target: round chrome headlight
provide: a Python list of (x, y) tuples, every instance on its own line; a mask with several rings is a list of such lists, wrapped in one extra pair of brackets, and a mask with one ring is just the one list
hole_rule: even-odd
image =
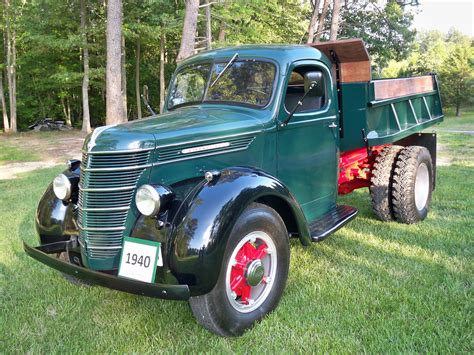
[(57, 198), (63, 200), (68, 200), (71, 196), (72, 188), (71, 183), (69, 179), (66, 175), (62, 174), (59, 174), (53, 181), (53, 190)]
[(136, 191), (135, 202), (137, 207), (140, 213), (146, 216), (152, 216), (156, 215), (159, 211), (161, 202), (160, 200), (160, 196), (158, 192), (153, 186), (149, 185), (143, 185)]

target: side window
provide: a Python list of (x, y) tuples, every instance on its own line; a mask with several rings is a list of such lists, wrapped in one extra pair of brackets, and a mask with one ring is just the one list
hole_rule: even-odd
[[(294, 69), (290, 76), (285, 98), (285, 107), (288, 112), (290, 112), (297, 106), (298, 102), (304, 95), (304, 78), (306, 73), (311, 72), (321, 72), (321, 70), (313, 66), (301, 66)], [(322, 90), (314, 90), (309, 93), (303, 102), (303, 104), (297, 109), (296, 113), (312, 112), (317, 111), (324, 107), (326, 104), (326, 90), (325, 85), (327, 84), (323, 82), (321, 86)]]

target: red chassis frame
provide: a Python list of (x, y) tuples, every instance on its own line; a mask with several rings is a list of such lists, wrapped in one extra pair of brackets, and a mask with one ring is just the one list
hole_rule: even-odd
[(364, 148), (357, 149), (341, 153), (339, 163), (338, 195), (342, 195), (347, 194), (356, 189), (370, 186), (371, 174), (375, 160), (379, 153), (386, 145), (379, 146), (375, 146), (368, 149)]

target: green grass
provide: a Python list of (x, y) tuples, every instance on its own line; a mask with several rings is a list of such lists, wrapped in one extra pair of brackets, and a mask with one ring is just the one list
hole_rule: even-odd
[(459, 130), (474, 131), (474, 111), (473, 107), (468, 109), (461, 110), (461, 116), (456, 118), (452, 110), (447, 110), (445, 119), (443, 123), (439, 127), (440, 130)]
[[(121, 352), (134, 353), (168, 351), (184, 353), (191, 352), (334, 352), (338, 353), (357, 352), (385, 353), (404, 352), (473, 353), (473, 274), (474, 188), (473, 167), (459, 159), (454, 165), (438, 167), (438, 182), (429, 218), (416, 226), (375, 221), (370, 208), (367, 191), (361, 190), (341, 198), (341, 202), (355, 206), (360, 210), (358, 218), (323, 242), (305, 248), (292, 239), (290, 276), (283, 298), (277, 310), (240, 338), (221, 338), (206, 331), (194, 321), (187, 303), (139, 297), (99, 287), (84, 288), (69, 284), (55, 271), (26, 256), (21, 247), (21, 238), (35, 244), (34, 217), (36, 205), (45, 187), (61, 169), (53, 168), (23, 175), (21, 179), (0, 181), (0, 295), (2, 308), (0, 314), (0, 347), (2, 353), (53, 353), (76, 352), (100, 353)], [(448, 153), (460, 151), (458, 140), (450, 135), (443, 138)]]
[(27, 149), (27, 147), (21, 148), (12, 145), (9, 138), (5, 138), (4, 136), (0, 135), (0, 165), (8, 163), (17, 162), (23, 162), (34, 161), (38, 160), (38, 156), (34, 153)]

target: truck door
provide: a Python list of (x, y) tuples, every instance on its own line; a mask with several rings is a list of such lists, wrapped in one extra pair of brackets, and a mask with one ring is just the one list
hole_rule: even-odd
[(339, 140), (337, 116), (337, 102), (330, 73), (326, 66), (316, 61), (298, 61), (291, 66), (288, 73), (279, 114), (279, 123), (283, 122), (298, 103), (304, 94), (304, 77), (307, 72), (322, 72), (322, 87), (309, 93), (287, 125), (278, 124), (277, 153), (277, 174), (279, 179), (288, 186), (290, 190), (302, 207), (308, 222), (320, 217), (334, 207), (337, 195), (338, 162), (339, 158), (338, 140)]

